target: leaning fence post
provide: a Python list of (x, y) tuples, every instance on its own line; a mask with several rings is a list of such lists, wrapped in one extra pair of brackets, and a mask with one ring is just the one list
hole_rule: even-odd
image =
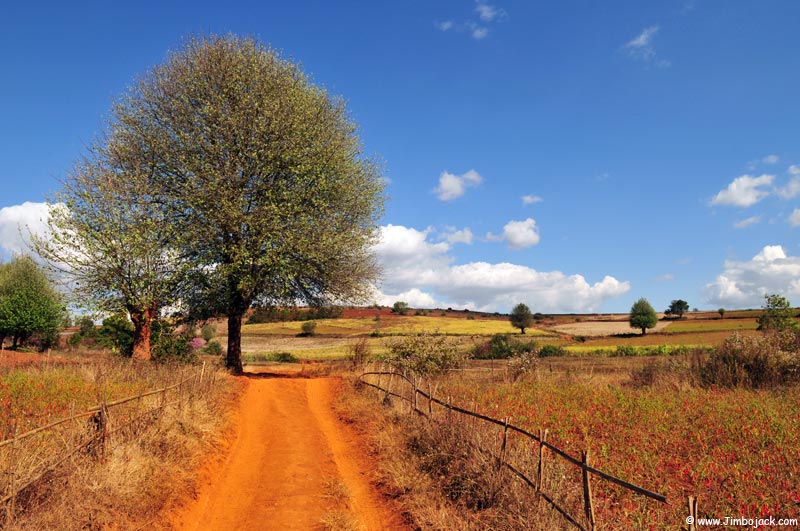
[(688, 496), (688, 518), (686, 519), (688, 526), (689, 531), (697, 531), (697, 509), (698, 501), (697, 497), (692, 496)]
[(589, 465), (589, 449), (588, 449), (582, 453), (582, 470), (583, 482), (584, 504), (584, 509), (588, 524), (589, 531), (594, 531), (595, 527), (595, 513), (594, 509), (590, 475), (587, 468)]

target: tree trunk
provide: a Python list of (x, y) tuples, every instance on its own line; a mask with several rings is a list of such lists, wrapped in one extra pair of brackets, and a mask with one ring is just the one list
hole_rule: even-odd
[(152, 325), (156, 311), (154, 306), (141, 311), (131, 311), (130, 313), (132, 322), (134, 327), (133, 340), (133, 349), (132, 358), (138, 360), (151, 360), (151, 337)]
[(525, 332), (525, 328), (523, 328), (525, 327), (521, 328), (521, 334), (523, 334), (524, 336)]
[(226, 367), (234, 374), (243, 374), (243, 369), (241, 355), (241, 330), (243, 318), (243, 312), (237, 312), (228, 316), (228, 342), (226, 362)]
[(646, 327), (642, 327), (642, 335), (646, 335)]

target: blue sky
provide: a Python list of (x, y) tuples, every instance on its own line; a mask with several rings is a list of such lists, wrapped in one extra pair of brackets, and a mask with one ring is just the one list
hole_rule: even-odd
[(366, 153), (383, 161), (390, 184), (378, 255), (386, 270), (376, 301), (508, 311), (515, 302), (526, 302), (536, 311), (627, 311), (635, 299), (645, 296), (660, 310), (679, 297), (700, 308), (760, 307), (765, 292), (779, 292), (800, 305), (800, 44), (796, 32), (800, 3), (790, 0), (665, 0), (660, 2), (488, 1), (463, 0), (394, 2), (231, 2), (46, 3), (6, 5), (0, 24), (0, 45), (4, 67), (0, 73), (0, 260), (20, 248), (18, 223), (37, 229), (46, 210), (42, 204), (98, 132), (113, 98), (191, 33), (234, 33), (254, 36), (300, 62), (316, 83), (345, 98), (358, 125)]

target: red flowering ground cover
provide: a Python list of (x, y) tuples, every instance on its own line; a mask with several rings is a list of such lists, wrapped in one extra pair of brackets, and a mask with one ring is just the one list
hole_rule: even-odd
[(718, 517), (800, 517), (800, 388), (776, 391), (688, 389), (679, 391), (559, 383), (481, 384), (453, 383), (447, 391), (468, 406), (477, 404), (480, 411), (498, 418), (510, 415), (513, 423), (534, 430), (541, 427), (549, 429), (551, 442), (576, 456), (588, 447), (597, 468), (646, 488), (666, 495), (670, 503), (663, 505), (601, 480), (595, 480), (596, 512), (600, 529), (681, 529), (686, 517), (686, 496), (699, 496), (699, 516)]

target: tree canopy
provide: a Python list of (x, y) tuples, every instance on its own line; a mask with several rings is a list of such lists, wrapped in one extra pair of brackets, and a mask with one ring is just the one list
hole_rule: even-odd
[(646, 298), (641, 298), (632, 305), (630, 312), (629, 319), (630, 327), (641, 329), (642, 335), (646, 335), (646, 329), (653, 328), (657, 325), (658, 319), (657, 314)]
[(348, 116), (343, 102), (313, 84), (298, 66), (251, 39), (228, 36), (195, 37), (148, 73), (118, 101), (113, 110), (110, 137), (113, 148), (125, 160), (137, 161), (148, 176), (148, 189), (162, 206), (178, 239), (174, 245), (178, 255), (192, 263), (192, 290), (183, 293), (182, 299), (204, 316), (228, 315), (228, 367), (241, 372), (241, 329), (243, 313), (255, 302), (265, 306), (302, 301), (311, 304), (366, 300), (378, 270), (371, 251), (383, 202), (383, 183), (378, 166), (363, 156), (355, 124)]
[(525, 329), (531, 326), (534, 321), (534, 317), (528, 306), (522, 303), (518, 303), (512, 310), (510, 317), (510, 321), (513, 327), (520, 328), (521, 334), (525, 334)]
[(66, 312), (60, 295), (56, 290), (44, 270), (29, 257), (16, 257), (9, 262), (0, 265), (0, 346), (6, 337), (12, 337), (13, 347), (21, 346), (33, 336), (38, 335), (41, 340), (42, 347), (46, 347), (57, 339), (58, 330)]
[(788, 299), (778, 294), (764, 294), (765, 301), (762, 314), (758, 319), (758, 330), (767, 331), (771, 330), (780, 331), (787, 329), (794, 329), (798, 327), (797, 321), (793, 318), (794, 312)]
[(72, 294), (79, 305), (101, 312), (113, 314), (123, 312), (129, 315), (133, 324), (132, 348), (125, 353), (139, 359), (150, 359), (151, 326), (160, 309), (176, 302), (186, 273), (186, 263), (176, 251), (176, 230), (164, 202), (150, 191), (149, 178), (156, 169), (153, 162), (142, 159), (125, 145), (125, 140), (115, 136), (113, 121), (110, 125), (112, 134), (95, 143), (86, 155), (78, 162), (51, 203), (48, 225), (51, 233), (44, 237), (33, 237), (35, 249), (50, 265), (68, 279)]
[(672, 300), (668, 309), (666, 313), (670, 315), (675, 315), (679, 319), (683, 318), (683, 314), (689, 311), (690, 307), (687, 301), (680, 299), (676, 300)]

